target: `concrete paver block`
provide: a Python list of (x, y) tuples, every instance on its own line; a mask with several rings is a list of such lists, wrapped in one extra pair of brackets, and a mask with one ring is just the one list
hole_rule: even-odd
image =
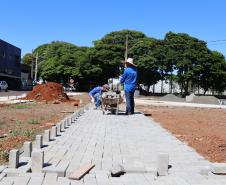
[(44, 162), (44, 151), (38, 150), (34, 150), (33, 152), (32, 150), (31, 161), (31, 168), (32, 172), (39, 173), (41, 173), (43, 168)]
[(28, 141), (26, 141), (25, 143), (24, 141), (23, 149), (24, 151), (23, 156), (26, 157), (31, 157), (32, 147), (32, 142)]
[(157, 166), (157, 172), (159, 176), (164, 176), (168, 174), (169, 158), (169, 154), (161, 153), (159, 155), (158, 153)]
[(117, 177), (123, 175), (125, 172), (125, 170), (123, 166), (119, 164), (118, 165), (114, 165), (112, 169), (110, 170), (112, 178), (113, 177)]
[(41, 149), (43, 145), (43, 136), (41, 135), (36, 135), (36, 147), (37, 149)]
[(45, 142), (49, 142), (50, 140), (50, 130), (48, 129), (44, 131), (44, 138), (43, 138)]
[(56, 125), (57, 131), (57, 135), (60, 135), (61, 133), (61, 123), (57, 123)]
[(210, 171), (215, 174), (226, 174), (226, 163), (213, 163), (210, 167)]
[(50, 138), (53, 139), (57, 136), (57, 130), (56, 126), (53, 126), (51, 129)]
[(19, 150), (15, 149), (12, 149), (9, 154), (9, 162), (8, 167), (11, 168), (17, 168), (19, 165)]

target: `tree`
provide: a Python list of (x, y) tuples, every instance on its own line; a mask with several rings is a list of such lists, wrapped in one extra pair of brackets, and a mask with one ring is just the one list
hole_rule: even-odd
[(124, 60), (125, 54), (125, 43), (127, 35), (128, 37), (128, 46), (129, 50), (139, 39), (146, 38), (145, 34), (142, 33), (137, 31), (129, 30), (120, 30), (122, 31), (118, 31), (112, 32), (106, 35), (101, 39), (100, 40), (94, 41), (94, 47), (92, 50), (91, 59), (91, 63), (98, 65), (102, 70), (101, 75), (101, 79), (98, 80), (103, 81), (105, 81), (110, 78), (118, 76), (120, 71), (119, 70), (120, 66), (122, 66), (121, 61)]
[(215, 92), (222, 93), (226, 88), (226, 64), (225, 57), (220, 53), (216, 51), (212, 51), (214, 52), (210, 52), (209, 57), (204, 61), (200, 67), (200, 81), (199, 81), (201, 88), (205, 89), (204, 90), (204, 94), (209, 90), (213, 91), (211, 92), (217, 91)]
[(149, 91), (150, 86), (156, 83), (160, 80), (160, 74), (158, 70), (159, 66), (158, 65), (158, 61), (155, 55), (155, 53), (154, 51), (156, 47), (156, 40), (151, 38), (145, 38), (141, 39), (133, 45), (131, 49), (129, 54), (134, 58), (138, 67), (139, 76), (138, 81), (141, 84), (147, 85)]
[(30, 53), (28, 53), (24, 55), (22, 59), (22, 61), (23, 63), (28, 65), (31, 66), (32, 61), (34, 58), (32, 54)]
[(197, 38), (192, 37), (187, 34), (181, 33), (176, 34), (171, 32), (170, 32), (168, 33), (167, 33), (164, 40), (166, 41), (166, 45), (167, 45), (170, 52), (174, 54), (175, 55), (170, 54), (170, 60), (174, 61), (175, 63), (176, 68), (178, 77), (178, 81), (181, 86), (181, 92), (184, 92), (184, 95), (187, 95), (191, 89), (195, 84), (197, 81), (197, 77), (195, 74), (198, 69), (196, 68), (200, 68), (200, 62), (204, 60), (207, 56), (209, 52), (205, 42), (197, 39)]
[(87, 89), (87, 81), (94, 76), (100, 76), (101, 69), (97, 66), (90, 63), (89, 58), (90, 53), (90, 48), (86, 47), (79, 47), (74, 45), (70, 43), (56, 41), (58, 42), (51, 42), (53, 43), (45, 44), (40, 46), (34, 50), (34, 54), (38, 53), (40, 57), (39, 58), (39, 75), (48, 81), (55, 81), (59, 82), (64, 81), (68, 81), (69, 78), (73, 78), (79, 82), (80, 82), (81, 86), (85, 85)]

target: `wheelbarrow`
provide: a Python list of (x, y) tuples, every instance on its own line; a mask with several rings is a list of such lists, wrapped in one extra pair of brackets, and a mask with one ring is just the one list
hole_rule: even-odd
[(119, 109), (119, 103), (120, 105), (123, 101), (122, 97), (121, 97), (120, 93), (110, 92), (112, 93), (107, 92), (107, 93), (102, 95), (102, 110), (103, 114), (104, 114), (109, 111), (113, 114), (114, 114), (118, 115)]

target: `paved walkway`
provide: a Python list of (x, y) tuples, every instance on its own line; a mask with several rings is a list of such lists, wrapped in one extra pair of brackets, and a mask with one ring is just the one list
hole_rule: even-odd
[[(102, 115), (102, 112), (97, 110), (88, 110), (55, 140), (49, 143), (44, 143), (49, 146), (43, 148), (45, 155), (45, 163), (49, 165), (44, 166), (43, 173), (20, 173), (15, 177), (5, 177), (3, 171), (0, 185), (6, 184), (23, 185), (76, 185), (222, 185), (226, 183), (226, 176), (218, 176), (205, 172), (210, 163), (204, 159), (191, 148), (182, 143), (173, 136), (167, 131), (151, 120), (143, 115), (138, 113), (130, 116), (118, 115)], [(168, 153), (170, 157), (170, 163), (171, 167), (167, 176), (156, 177), (156, 158), (159, 153)], [(93, 162), (96, 166), (84, 178), (79, 181), (68, 180), (68, 175), (82, 165)], [(120, 177), (111, 177), (108, 171), (118, 164), (121, 164), (128, 172)]]

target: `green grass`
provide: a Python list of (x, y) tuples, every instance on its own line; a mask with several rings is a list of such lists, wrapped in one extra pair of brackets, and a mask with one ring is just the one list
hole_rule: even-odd
[(29, 138), (34, 139), (35, 135), (35, 130), (33, 129), (28, 130), (20, 129), (15, 129), (11, 131), (10, 134), (11, 137), (24, 136)]
[(29, 119), (28, 122), (30, 124), (40, 124), (40, 121), (36, 119)]
[(14, 109), (25, 109), (30, 108), (36, 105), (34, 103), (30, 103), (28, 104), (24, 103), (22, 104), (18, 104), (10, 105), (9, 108)]
[(0, 150), (0, 159), (6, 161), (8, 161), (9, 157), (9, 152), (7, 151)]

